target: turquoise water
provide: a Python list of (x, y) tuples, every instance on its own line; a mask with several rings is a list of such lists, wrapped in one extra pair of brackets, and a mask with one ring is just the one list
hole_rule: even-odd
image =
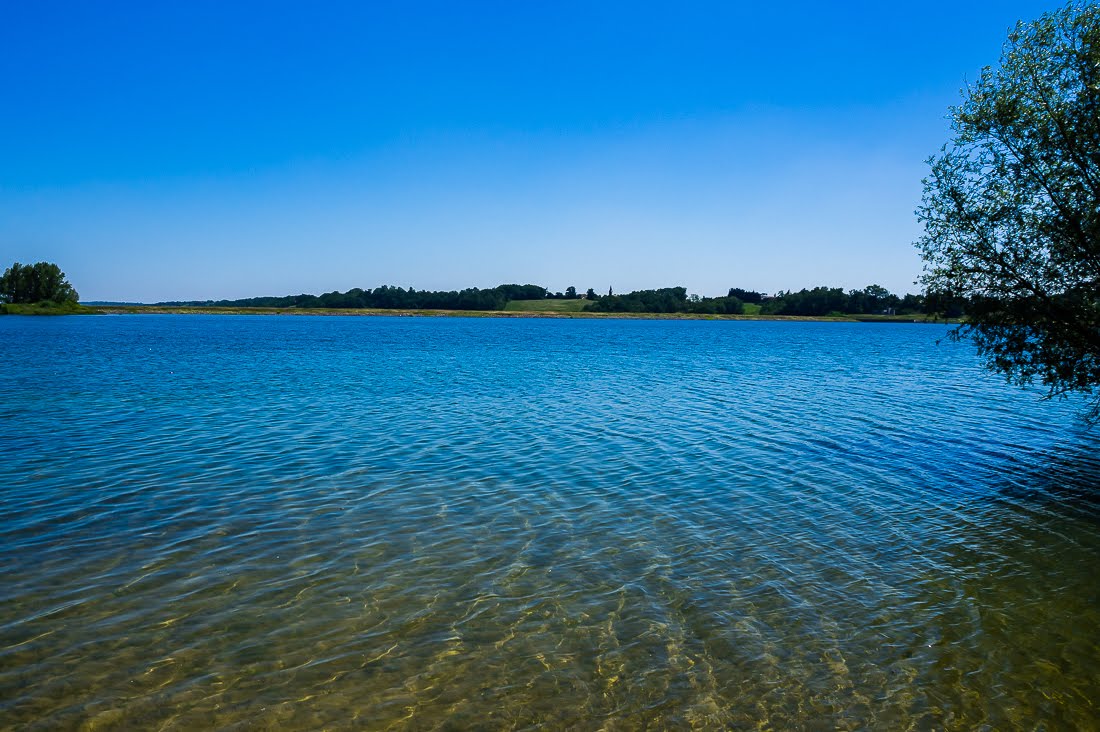
[(1073, 403), (1043, 401), (980, 370), (970, 346), (942, 342), (945, 326), (755, 322), (206, 316), (0, 317), (0, 727), (7, 729), (727, 729), (1091, 729), (1100, 724), (1100, 436), (1075, 423)]

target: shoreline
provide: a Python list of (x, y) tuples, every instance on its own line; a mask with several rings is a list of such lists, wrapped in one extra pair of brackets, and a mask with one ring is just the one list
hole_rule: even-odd
[(699, 320), (847, 322), (892, 323), (953, 323), (957, 320), (936, 319), (923, 315), (849, 315), (827, 316), (761, 315), (743, 315), (684, 313), (669, 313), (513, 311), (430, 310), (418, 309), (323, 309), (222, 307), (210, 306), (168, 306), (146, 305), (108, 306), (89, 305), (84, 307), (91, 314), (120, 315), (127, 314), (212, 315), (271, 315), (276, 316), (439, 317), (514, 318), (592, 319)]

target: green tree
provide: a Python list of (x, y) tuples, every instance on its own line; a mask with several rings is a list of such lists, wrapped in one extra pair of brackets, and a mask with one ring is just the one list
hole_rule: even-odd
[(821, 286), (811, 290), (803, 289), (798, 292), (782, 292), (775, 298), (765, 303), (761, 311), (766, 314), (820, 316), (846, 312), (849, 307), (849, 298), (841, 288), (832, 288)]
[(735, 298), (744, 303), (754, 303), (758, 304), (762, 302), (763, 298), (763, 294), (755, 291), (748, 291), (741, 288), (730, 288), (726, 297)]
[(1019, 23), (1007, 39), (998, 68), (984, 68), (976, 82), (964, 90), (962, 103), (951, 111), (954, 138), (930, 161), (931, 170), (917, 214), (925, 229), (917, 244), (925, 263), (922, 284), (930, 299), (966, 303), (967, 320), (954, 332), (954, 338), (971, 338), (989, 367), (1017, 384), (1040, 383), (1049, 389), (1048, 397), (1077, 391), (1093, 396), (1087, 419), (1100, 421), (1100, 199), (1100, 6), (1093, 4), (1061, 8), (1029, 23)]
[(40, 262), (33, 265), (23, 265), (16, 262), (0, 276), (0, 301), (10, 303), (32, 303), (50, 301), (58, 303), (77, 302), (80, 296), (66, 279), (64, 274), (55, 263)]

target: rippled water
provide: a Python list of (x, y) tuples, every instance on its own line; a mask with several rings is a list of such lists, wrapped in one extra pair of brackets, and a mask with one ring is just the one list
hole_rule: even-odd
[(1074, 422), (1074, 404), (1044, 402), (981, 371), (969, 346), (941, 342), (943, 326), (811, 323), (186, 316), (0, 318), (0, 727), (118, 729), (665, 729), (669, 728), (1090, 729), (1100, 724), (1100, 437)]

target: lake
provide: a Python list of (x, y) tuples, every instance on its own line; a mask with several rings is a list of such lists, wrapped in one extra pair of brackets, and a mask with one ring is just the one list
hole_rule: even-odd
[(1081, 428), (1075, 402), (1047, 402), (982, 370), (970, 345), (947, 342), (947, 326), (792, 322), (146, 315), (0, 319), (0, 729), (163, 729), (794, 729), (1087, 729), (1100, 725), (1100, 433)]

